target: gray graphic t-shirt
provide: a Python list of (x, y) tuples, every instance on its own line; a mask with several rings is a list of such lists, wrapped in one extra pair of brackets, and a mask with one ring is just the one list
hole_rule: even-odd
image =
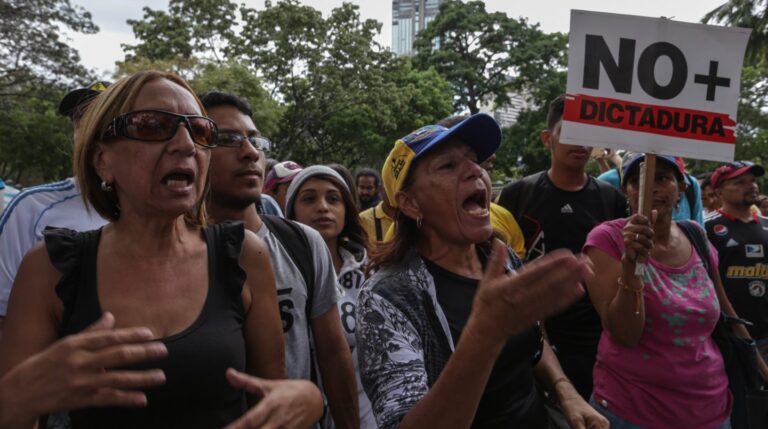
[[(300, 271), (281, 242), (263, 223), (257, 233), (265, 242), (269, 250), (276, 281), (278, 303), (283, 326), (285, 345), (285, 356), (288, 379), (310, 379), (311, 375), (308, 321), (306, 320), (307, 288)], [(313, 307), (309, 313), (311, 319), (325, 314), (338, 302), (337, 280), (329, 250), (319, 233), (306, 225), (300, 224), (310, 243), (315, 270), (314, 293), (312, 303)]]

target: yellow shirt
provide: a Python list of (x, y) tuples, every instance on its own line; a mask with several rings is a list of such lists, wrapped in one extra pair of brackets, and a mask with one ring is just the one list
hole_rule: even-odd
[[(393, 222), (393, 219), (388, 216), (384, 211), (382, 207), (383, 202), (380, 202), (379, 204), (371, 208), (365, 210), (359, 213), (359, 217), (362, 225), (368, 235), (370, 244), (385, 241), (384, 239), (386, 234)], [(379, 234), (377, 234), (377, 221), (379, 224)]]
[(518, 223), (510, 212), (503, 207), (497, 204), (492, 202), (490, 208), (491, 223), (493, 228), (518, 255), (522, 260), (525, 255), (525, 245), (523, 235)]

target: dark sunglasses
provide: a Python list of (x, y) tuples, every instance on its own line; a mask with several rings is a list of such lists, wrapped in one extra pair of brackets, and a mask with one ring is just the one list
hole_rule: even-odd
[(264, 152), (268, 152), (271, 148), (271, 141), (265, 138), (253, 135), (247, 137), (239, 133), (233, 132), (219, 132), (217, 136), (216, 145), (220, 147), (226, 147), (241, 148), (244, 142), (247, 141), (254, 149)]
[(180, 124), (184, 123), (194, 143), (204, 147), (212, 148), (216, 146), (218, 130), (214, 121), (204, 116), (192, 115), (184, 115), (158, 110), (140, 110), (123, 114), (114, 118), (104, 134), (103, 139), (119, 137), (146, 142), (164, 142), (173, 138)]

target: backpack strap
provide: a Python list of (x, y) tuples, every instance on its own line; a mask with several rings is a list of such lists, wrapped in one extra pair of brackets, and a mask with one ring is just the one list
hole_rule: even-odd
[(545, 170), (525, 177), (519, 181), (520, 191), (516, 198), (511, 198), (507, 193), (503, 192), (500, 194), (498, 204), (502, 206), (512, 213), (515, 219), (520, 222), (527, 209), (529, 203), (533, 195), (536, 184), (543, 174), (547, 174)]
[(612, 184), (590, 176), (589, 180), (594, 180), (600, 193), (604, 211), (605, 219), (614, 219), (616, 215), (617, 199), (621, 194)]
[(684, 177), (687, 186), (684, 193), (689, 206), (690, 218), (695, 220), (696, 218), (694, 210), (696, 203), (696, 197), (694, 193), (694, 186), (691, 182), (690, 176), (686, 174)]
[(309, 314), (313, 297), (315, 272), (314, 262), (309, 241), (304, 231), (297, 223), (275, 215), (261, 215), (260, 217), (267, 227), (278, 239), (288, 252), (292, 260), (299, 269), (306, 285), (307, 291), (307, 314)]
[(684, 220), (676, 222), (689, 240), (702, 261), (705, 268), (711, 279), (713, 277), (712, 272), (710, 248), (709, 250), (708, 240), (701, 229), (690, 220)]
[(373, 209), (373, 216), (374, 220), (376, 241), (379, 242), (383, 241), (383, 231), (381, 219), (376, 216), (376, 206), (374, 206)]
[[(711, 262), (711, 256), (707, 237), (700, 227), (690, 220), (684, 220), (682, 221), (676, 221), (677, 224), (689, 239), (700, 258), (711, 279), (713, 279), (713, 274)], [(730, 316), (721, 311), (721, 317), (728, 325), (737, 324), (742, 324), (746, 326), (753, 326), (752, 322), (736, 317)]]
[(315, 275), (315, 266), (310, 244), (305, 232), (298, 223), (279, 216), (271, 215), (260, 215), (261, 219), (267, 227), (278, 239), (287, 251), (293, 262), (298, 267), (306, 286), (307, 298), (305, 311), (309, 336), (311, 372), (311, 381), (318, 383), (317, 371), (315, 366), (314, 353), (312, 345), (311, 312), (315, 287), (314, 283)]

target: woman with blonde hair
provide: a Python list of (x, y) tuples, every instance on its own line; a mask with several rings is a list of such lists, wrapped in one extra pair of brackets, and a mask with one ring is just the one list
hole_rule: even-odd
[(44, 241), (25, 256), (14, 284), (0, 349), (0, 376), (27, 358), (43, 350), (61, 337), (83, 331), (107, 312), (114, 314), (114, 328), (146, 327), (168, 352), (165, 358), (117, 369), (100, 368), (116, 377), (130, 377), (133, 369), (149, 369), (160, 386), (138, 393), (140, 408), (89, 408), (71, 412), (72, 428), (89, 427), (221, 427), (239, 418), (247, 410), (240, 371), (267, 378), (284, 377), (282, 336), (276, 300), (274, 279), (264, 242), (238, 224), (206, 225), (204, 200), (211, 147), (216, 147), (217, 129), (188, 85), (176, 75), (146, 70), (120, 80), (95, 99), (83, 118), (82, 131), (74, 145), (74, 172), (87, 205), (111, 222), (101, 229), (82, 233), (69, 230), (49, 230)]

